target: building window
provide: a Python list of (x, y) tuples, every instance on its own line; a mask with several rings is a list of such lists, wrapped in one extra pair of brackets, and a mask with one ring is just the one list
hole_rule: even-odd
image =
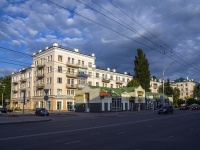
[(92, 63), (90, 62), (88, 62), (88, 67), (91, 68), (92, 68)]
[(81, 60), (78, 60), (78, 65), (81, 65)]
[(52, 66), (50, 66), (50, 68), (49, 72), (52, 72)]
[(71, 90), (71, 95), (74, 96), (74, 92), (75, 94), (74, 90)]
[(96, 73), (96, 78), (99, 78), (99, 73)]
[(125, 78), (123, 78), (122, 81), (125, 82)]
[(62, 73), (62, 67), (60, 66), (58, 66), (58, 72), (61, 73)]
[(72, 64), (74, 64), (74, 58), (72, 58)]
[(70, 84), (70, 79), (67, 79), (67, 84)]
[(70, 63), (71, 59), (72, 58), (68, 57), (68, 63)]
[(82, 66), (84, 66), (84, 61), (82, 61)]
[(91, 77), (92, 77), (92, 72), (89, 72), (88, 76)]
[(99, 86), (99, 82), (96, 82), (96, 86)]
[(61, 62), (62, 62), (62, 55), (58, 55), (58, 61)]
[(88, 83), (89, 86), (92, 86), (92, 82), (90, 80)]
[(111, 88), (113, 88), (113, 84), (111, 84)]
[(62, 78), (60, 77), (57, 78), (57, 83), (62, 83)]
[(70, 94), (70, 90), (67, 90), (67, 94), (69, 97)]
[(78, 80), (78, 84), (81, 85), (86, 85), (86, 79), (84, 78), (79, 78)]
[(57, 95), (62, 95), (62, 89), (57, 89)]
[(67, 102), (67, 109), (69, 110), (73, 110), (73, 103), (71, 102)]
[(111, 74), (110, 79), (113, 80), (113, 76)]
[(104, 74), (102, 74), (102, 78), (104, 78)]

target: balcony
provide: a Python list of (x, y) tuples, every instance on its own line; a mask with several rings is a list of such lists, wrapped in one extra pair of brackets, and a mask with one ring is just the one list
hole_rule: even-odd
[(24, 87), (23, 85), (21, 88), (20, 86), (20, 91), (25, 91), (26, 89), (25, 85)]
[(87, 69), (88, 67), (84, 65), (78, 65), (78, 67), (83, 69)]
[(38, 73), (37, 76), (37, 78), (44, 78), (45, 74), (44, 76), (44, 73)]
[(77, 85), (77, 87), (79, 90), (84, 88), (86, 85), (79, 85), (81, 84)]
[(26, 82), (27, 80), (27, 79), (23, 77), (23, 78), (20, 79), (20, 82)]
[(77, 84), (66, 84), (66, 88), (73, 89), (77, 89), (78, 88)]
[(13, 93), (17, 93), (19, 91), (15, 89), (12, 89), (12, 90)]
[(110, 79), (106, 78), (102, 78), (102, 82), (109, 83), (110, 81)]
[(14, 81), (12, 82), (14, 85), (18, 84), (18, 81)]
[(123, 82), (121, 81), (116, 81), (116, 84), (123, 84)]
[(69, 62), (68, 62), (65, 64), (69, 67), (76, 68), (78, 68), (78, 64), (73, 64)]
[(45, 85), (43, 84), (37, 84), (36, 87), (36, 89), (44, 89)]
[(41, 69), (45, 67), (45, 64), (38, 64), (37, 67), (37, 69)]
[(88, 78), (88, 75), (84, 73), (78, 73), (77, 77), (78, 76), (80, 78)]
[(67, 72), (66, 75), (67, 77), (72, 78), (77, 78), (77, 73), (73, 73)]
[(62, 95), (55, 95), (54, 99), (55, 98), (61, 98), (74, 99), (74, 96)]

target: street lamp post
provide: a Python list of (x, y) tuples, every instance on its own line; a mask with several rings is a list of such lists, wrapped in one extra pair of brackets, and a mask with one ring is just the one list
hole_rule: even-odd
[(163, 77), (163, 92), (162, 103), (164, 106), (164, 73), (167, 67), (166, 65), (163, 70), (163, 74), (162, 79)]
[(3, 92), (2, 94), (2, 108), (3, 106)]

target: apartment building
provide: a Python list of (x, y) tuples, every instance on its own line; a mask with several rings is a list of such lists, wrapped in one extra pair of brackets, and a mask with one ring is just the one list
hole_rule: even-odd
[[(50, 110), (74, 110), (74, 106), (75, 102), (74, 98), (76, 90), (83, 89), (86, 85), (106, 87), (117, 88), (121, 87), (126, 86), (128, 82), (132, 79), (132, 76), (126, 72), (122, 73), (117, 72), (115, 69), (109, 69), (111, 68), (104, 69), (96, 67), (95, 60), (95, 54), (90, 55), (82, 53), (77, 49), (71, 49), (62, 47), (57, 44), (59, 43), (53, 43), (53, 46), (49, 47), (45, 47), (45, 49), (33, 54), (32, 59), (33, 57), (31, 68), (24, 68), (19, 70), (18, 72), (12, 73), (11, 94), (11, 100), (10, 107), (13, 108), (18, 107), (28, 109), (34, 109), (38, 107), (45, 107)], [(44, 89), (48, 90), (47, 97), (48, 95), (48, 100), (45, 102), (44, 97), (46, 94)], [(24, 99), (26, 104), (23, 106)]]
[(174, 89), (175, 87), (178, 88), (180, 91), (180, 98), (183, 99), (191, 97), (193, 97), (193, 94), (194, 88), (196, 84), (197, 83), (192, 80), (194, 79), (189, 79), (188, 77), (186, 78), (181, 78), (183, 77), (179, 78), (171, 82), (171, 85)]
[(155, 79), (151, 78), (150, 83), (150, 91), (154, 93), (159, 93), (159, 89), (163, 84), (160, 78), (159, 80), (157, 79)]

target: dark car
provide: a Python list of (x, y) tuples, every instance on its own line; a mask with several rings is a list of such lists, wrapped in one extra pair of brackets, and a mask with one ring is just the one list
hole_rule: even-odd
[(182, 106), (178, 109), (181, 110), (189, 110), (191, 108), (188, 106)]
[(9, 113), (13, 111), (13, 110), (6, 108), (0, 108), (0, 113), (7, 113), (8, 112)]
[(44, 116), (49, 116), (49, 113), (47, 109), (43, 108), (36, 108), (35, 115)]
[(174, 113), (174, 111), (173, 106), (163, 106), (158, 110), (158, 114), (162, 114), (163, 112), (163, 114)]
[(200, 106), (198, 104), (195, 104), (191, 105), (191, 110), (200, 110)]

